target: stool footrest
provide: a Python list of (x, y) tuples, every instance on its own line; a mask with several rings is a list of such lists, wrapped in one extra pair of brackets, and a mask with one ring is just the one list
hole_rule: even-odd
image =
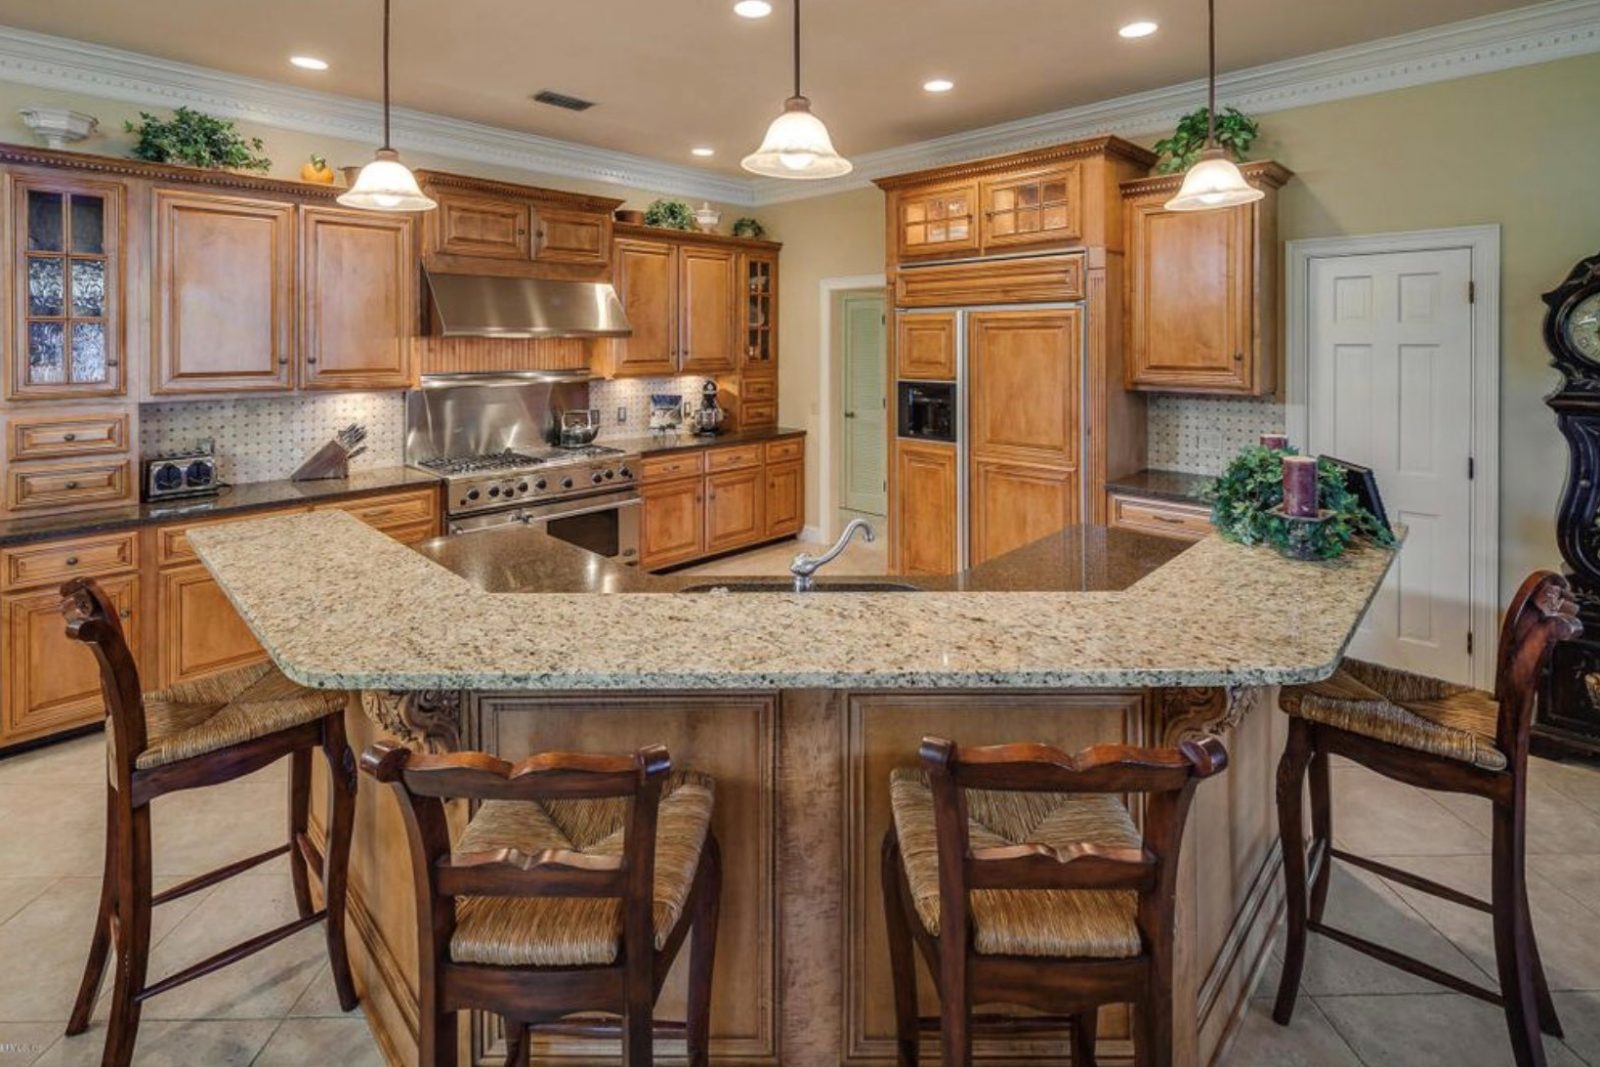
[[(973, 1013), (970, 1021), (973, 1032), (995, 1035), (1008, 1035), (1046, 1033), (1060, 1033), (1072, 1030), (1074, 1023), (1073, 1015), (1039, 1015), (1017, 1016), (987, 1013)], [(941, 1019), (937, 1016), (923, 1016), (918, 1019), (919, 1028), (924, 1032), (938, 1032), (941, 1028)]]
[(325, 910), (319, 910), (310, 915), (265, 932), (177, 972), (135, 994), (135, 1001), (140, 1002), (204, 976), (265, 949), (276, 943), (324, 920), (326, 916)]
[(1329, 851), (1334, 858), (1377, 874), (1384, 878), (1468, 908), (1491, 914), (1494, 910), (1490, 903), (1402, 869), (1335, 848)]
[(187, 881), (153, 896), (151, 902), (153, 906), (171, 901), (209, 887), (289, 852), (289, 845), (285, 844), (255, 855), (239, 860)]
[(1431, 965), (1340, 929), (1315, 921), (1308, 921), (1307, 929), (1325, 936), (1350, 948), (1408, 973), (1443, 986), (1456, 992), (1471, 996), (1499, 1007), (1504, 1007), (1504, 999), (1499, 993), (1467, 981)]

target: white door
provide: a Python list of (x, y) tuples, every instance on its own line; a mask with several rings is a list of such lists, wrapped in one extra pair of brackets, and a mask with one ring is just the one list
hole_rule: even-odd
[(881, 516), (887, 512), (886, 473), (886, 430), (885, 305), (881, 293), (846, 296), (841, 298), (843, 436), (842, 507), (849, 511)]
[[(1463, 684), (1472, 683), (1471, 480), (1473, 369), (1470, 252), (1467, 248), (1314, 258), (1308, 266), (1308, 450), (1372, 467), (1391, 522), (1408, 527), (1407, 543), (1350, 648), (1351, 656)], [(1492, 645), (1495, 634), (1481, 636)]]

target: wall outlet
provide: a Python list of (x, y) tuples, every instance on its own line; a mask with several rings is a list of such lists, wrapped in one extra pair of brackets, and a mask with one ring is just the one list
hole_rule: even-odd
[(628, 411), (626, 406), (618, 405), (616, 418), (617, 424), (626, 424)]

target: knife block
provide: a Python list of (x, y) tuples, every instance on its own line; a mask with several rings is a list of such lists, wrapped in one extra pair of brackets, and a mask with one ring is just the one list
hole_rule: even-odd
[(302, 464), (291, 476), (291, 481), (307, 481), (348, 478), (349, 470), (349, 454), (339, 442), (330, 440)]

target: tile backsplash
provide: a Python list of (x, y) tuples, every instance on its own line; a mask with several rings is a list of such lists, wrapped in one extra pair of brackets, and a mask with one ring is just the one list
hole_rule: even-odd
[(1157, 394), (1150, 396), (1148, 406), (1148, 466), (1153, 469), (1217, 475), (1243, 447), (1255, 443), (1262, 432), (1282, 432), (1285, 427), (1285, 407), (1277, 398), (1239, 398)]
[(403, 464), (405, 406), (403, 393), (344, 393), (242, 398), (144, 404), (140, 411), (141, 450), (147, 455), (192, 448), (200, 438), (214, 440), (222, 480), (235, 483), (284, 479), (341, 428), (355, 422), (367, 427), (366, 452), (352, 460), (352, 469), (392, 466)]
[[(666, 378), (626, 378), (611, 380), (595, 380), (590, 383), (590, 405), (601, 412), (601, 437), (643, 433), (648, 431), (652, 394), (678, 394), (698, 407), (705, 376), (701, 374)], [(618, 408), (626, 409), (626, 419), (618, 423)]]

